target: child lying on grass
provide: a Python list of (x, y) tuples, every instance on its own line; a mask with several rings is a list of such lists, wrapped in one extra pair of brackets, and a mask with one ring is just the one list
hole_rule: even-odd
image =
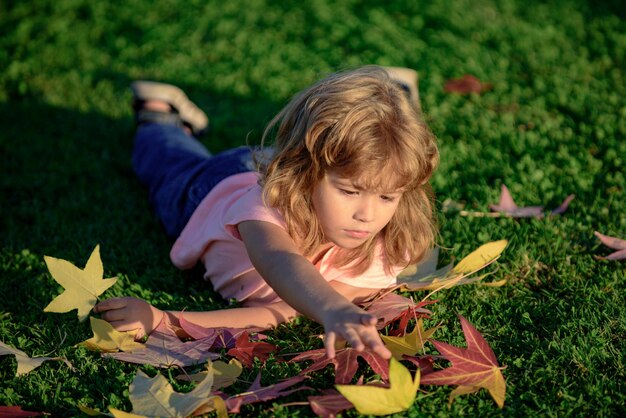
[[(195, 139), (207, 127), (208, 119), (176, 86), (142, 81), (132, 83), (137, 124), (133, 164), (141, 181), (146, 184), (154, 210), (175, 242), (170, 255), (175, 266), (187, 270), (201, 261), (206, 269), (205, 277), (224, 298), (242, 301), (243, 307), (203, 312), (185, 312), (185, 319), (205, 327), (273, 327), (302, 314), (324, 325), (326, 354), (333, 358), (336, 340), (345, 340), (358, 351), (368, 348), (388, 359), (390, 355), (377, 333), (376, 319), (351, 302), (395, 284), (395, 275), (405, 267), (420, 260), (433, 243), (435, 234), (432, 199), (428, 182), (439, 160), (435, 139), (419, 115), (415, 87), (401, 79), (413, 70), (369, 66), (328, 76), (295, 96), (266, 127), (262, 143), (274, 135), (273, 147), (257, 154), (245, 146), (213, 155)], [(149, 333), (164, 320), (176, 323), (181, 312), (163, 311), (138, 298), (127, 297), (104, 300), (94, 308), (119, 331), (138, 330), (138, 337)]]

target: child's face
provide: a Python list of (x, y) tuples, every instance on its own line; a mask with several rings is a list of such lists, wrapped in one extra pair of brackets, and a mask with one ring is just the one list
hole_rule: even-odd
[(402, 196), (402, 192), (395, 190), (384, 191), (376, 190), (368, 190), (359, 186), (359, 182), (352, 179), (342, 177), (332, 172), (327, 172), (323, 179), (315, 186), (313, 193), (313, 205), (327, 241), (331, 242), (340, 247), (349, 249), (357, 247), (383, 229), (391, 219), (395, 212)]

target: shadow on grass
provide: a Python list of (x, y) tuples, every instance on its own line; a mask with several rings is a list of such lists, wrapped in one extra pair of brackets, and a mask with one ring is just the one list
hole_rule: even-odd
[[(28, 96), (0, 104), (0, 155), (4, 174), (0, 179), (0, 228), (1, 233), (0, 269), (3, 279), (0, 288), (4, 312), (20, 312), (26, 299), (32, 302), (32, 309), (42, 309), (58, 292), (58, 287), (48, 275), (42, 256), (47, 255), (65, 259), (82, 268), (94, 247), (99, 243), (106, 277), (118, 275), (122, 279), (112, 290), (113, 295), (133, 295), (143, 297), (165, 308), (178, 309), (206, 309), (222, 301), (201, 279), (201, 268), (182, 273), (173, 267), (168, 256), (171, 242), (150, 210), (146, 192), (135, 176), (130, 161), (134, 128), (129, 106), (130, 94), (127, 87), (130, 81), (119, 76), (112, 79), (120, 92), (120, 101), (111, 106), (128, 106), (127, 117), (114, 118), (95, 112), (85, 112), (48, 105)], [(265, 123), (272, 117), (277, 105), (258, 99), (244, 99), (204, 94), (184, 84), (183, 89), (207, 111), (211, 120), (211, 131), (203, 141), (214, 152), (233, 146), (257, 143)]]

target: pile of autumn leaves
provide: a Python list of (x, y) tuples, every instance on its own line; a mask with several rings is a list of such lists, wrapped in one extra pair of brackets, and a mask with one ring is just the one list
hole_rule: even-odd
[[(475, 273), (496, 260), (507, 245), (506, 241), (496, 241), (482, 246), (455, 265), (450, 265), (437, 269), (438, 255), (436, 251), (416, 269), (405, 271), (398, 280), (398, 285), (363, 303), (364, 308), (379, 319), (378, 328), (388, 332), (381, 336), (394, 357), (388, 361), (369, 351), (359, 352), (349, 347), (338, 350), (335, 358), (327, 359), (324, 349), (303, 352), (287, 361), (294, 362), (313, 361), (298, 375), (266, 387), (260, 385), (260, 372), (250, 387), (241, 394), (229, 395), (221, 390), (236, 382), (244, 367), (253, 367), (256, 359), (263, 364), (273, 352), (278, 360), (283, 358), (258, 330), (204, 328), (187, 321), (182, 315), (179, 329), (161, 326), (143, 343), (136, 342), (134, 332), (117, 332), (105, 321), (90, 316), (93, 337), (79, 344), (104, 356), (127, 362), (182, 370), (179, 379), (195, 381), (197, 385), (189, 393), (177, 393), (163, 375), (157, 373), (152, 379), (139, 369), (129, 389), (129, 396), (133, 409), (131, 414), (110, 407), (108, 413), (95, 410), (86, 405), (78, 405), (86, 414), (118, 417), (143, 416), (194, 416), (216, 411), (219, 417), (238, 412), (242, 405), (274, 399), (297, 391), (314, 389), (299, 384), (305, 381), (308, 375), (331, 364), (335, 367), (335, 388), (308, 397), (308, 403), (317, 415), (329, 417), (353, 407), (363, 414), (385, 415), (407, 410), (414, 402), (420, 385), (446, 385), (457, 386), (450, 395), (450, 403), (458, 395), (470, 393), (486, 388), (500, 408), (504, 405), (505, 382), (495, 355), (478, 331), (465, 318), (459, 317), (467, 343), (464, 349), (431, 339), (437, 328), (424, 329), (422, 319), (431, 316), (425, 306), (435, 303), (427, 299), (436, 291), (460, 284), (480, 281), (485, 276), (471, 277)], [(65, 290), (45, 308), (45, 312), (67, 312), (77, 308), (79, 320), (85, 320), (101, 294), (116, 282), (116, 278), (103, 279), (103, 266), (97, 246), (83, 270), (68, 261), (46, 256), (45, 261), (52, 276)], [(0, 355), (14, 354), (18, 364), (17, 375), (26, 374), (47, 360), (61, 360), (71, 368), (70, 361), (57, 357), (30, 357), (22, 351), (0, 342)], [(429, 294), (419, 303), (395, 293), (398, 289), (407, 291), (430, 290)], [(359, 367), (359, 358), (365, 361), (377, 377), (360, 376), (356, 384), (352, 384)], [(0, 407), (0, 413), (33, 415), (17, 406)], [(207, 363), (202, 372), (190, 375), (183, 368)], [(425, 355), (425, 344), (428, 340), (440, 355)], [(228, 363), (217, 360), (224, 348), (231, 359)], [(442, 369), (440, 360), (448, 360), (453, 365)], [(412, 318), (415, 324), (411, 332), (406, 331)], [(482, 283), (499, 287), (504, 282)], [(178, 335), (191, 336), (185, 342)]]

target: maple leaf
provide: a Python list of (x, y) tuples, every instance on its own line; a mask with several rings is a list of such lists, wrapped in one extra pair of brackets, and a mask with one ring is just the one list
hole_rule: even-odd
[(153, 332), (144, 345), (144, 349), (131, 352), (103, 353), (103, 357), (111, 357), (122, 361), (139, 364), (148, 364), (158, 367), (165, 368), (175, 366), (184, 367), (203, 363), (209, 359), (215, 359), (220, 355), (208, 351), (214, 342), (212, 338), (193, 341), (183, 342), (176, 336), (165, 334), (158, 332)]
[(433, 340), (430, 341), (440, 353), (444, 357), (452, 363), (451, 367), (425, 375), (422, 379), (422, 384), (447, 385), (459, 385), (458, 390), (451, 395), (450, 402), (456, 396), (462, 393), (470, 393), (485, 387), (500, 408), (504, 406), (505, 392), (505, 382), (494, 353), (482, 336), (465, 318), (459, 315), (464, 335), (467, 342), (467, 348), (455, 347), (445, 343)]
[[(243, 369), (242, 364), (236, 359), (231, 359), (228, 364), (221, 361), (216, 361), (212, 362), (213, 376), (214, 381), (213, 386), (214, 390), (227, 387), (235, 383), (237, 379), (241, 374)], [(176, 377), (177, 380), (199, 382), (204, 380), (209, 372), (205, 370), (201, 372), (189, 375), (187, 374), (183, 374)]]
[(466, 74), (462, 76), (463, 77), (447, 80), (444, 86), (444, 91), (450, 93), (454, 93), (465, 94), (474, 93), (479, 94), (485, 91), (489, 90), (494, 86), (490, 83), (483, 83), (476, 77), (472, 75)]
[(389, 366), (389, 387), (382, 387), (371, 385), (335, 385), (336, 388), (346, 399), (352, 403), (359, 413), (363, 414), (378, 415), (386, 415), (406, 411), (412, 405), (415, 400), (417, 391), (420, 383), (420, 372), (418, 370), (413, 380), (409, 371), (398, 361), (392, 357)]
[(23, 410), (20, 406), (0, 406), (0, 418), (6, 417), (7, 418), (31, 417), (45, 415), (41, 412), (36, 412)]
[(417, 304), (410, 299), (394, 293), (388, 293), (382, 297), (371, 302), (364, 307), (367, 312), (373, 315), (378, 319), (377, 326), (379, 330), (391, 323), (397, 320), (403, 321), (417, 317), (430, 315), (432, 312), (422, 307), (434, 302), (424, 301)]
[[(518, 207), (505, 184), (501, 184), (501, 193), (499, 203), (496, 205), (493, 204), (489, 205), (490, 209), (494, 211), (499, 212), (511, 217), (517, 218), (534, 217), (539, 218), (544, 217), (543, 206)], [(574, 199), (574, 195), (568, 195), (559, 207), (551, 211), (551, 215), (555, 215), (564, 213), (568, 207), (570, 202)]]
[(114, 329), (109, 322), (94, 317), (90, 317), (90, 322), (93, 334), (93, 337), (78, 344), (78, 345), (94, 351), (111, 352), (124, 351), (128, 352), (145, 348), (144, 344), (139, 343), (135, 341), (136, 331), (120, 332)]
[(325, 349), (312, 350), (301, 353), (289, 361), (290, 363), (311, 360), (315, 361), (300, 373), (304, 374), (325, 368), (327, 365), (332, 364), (335, 369), (335, 383), (342, 384), (350, 383), (358, 368), (358, 357), (363, 358), (370, 366), (375, 373), (380, 375), (385, 380), (388, 376), (388, 362), (378, 355), (370, 351), (358, 351), (350, 347), (336, 351), (336, 355), (333, 359), (329, 359), (326, 355)]
[(247, 332), (243, 332), (236, 340), (236, 346), (228, 351), (227, 354), (236, 358), (246, 367), (252, 367), (254, 363), (254, 358), (258, 358), (263, 363), (268, 359), (270, 354), (276, 350), (278, 346), (264, 342), (253, 342), (249, 341), (249, 337)]
[[(397, 285), (394, 289), (401, 289), (410, 291), (423, 290), (437, 290), (449, 288), (457, 285), (473, 283), (481, 280), (486, 276), (472, 277), (468, 277), (494, 262), (498, 259), (508, 243), (507, 239), (487, 243), (482, 245), (464, 258), (455, 266), (451, 264), (439, 270), (432, 274), (425, 276), (419, 273), (412, 275), (408, 275), (400, 274), (397, 279)], [(499, 286), (505, 283), (503, 280), (499, 282), (490, 283), (487, 285)], [(429, 297), (433, 292), (424, 299)]]
[(331, 389), (325, 391), (324, 395), (311, 396), (307, 397), (310, 406), (314, 413), (323, 418), (334, 418), (339, 412), (354, 408), (354, 405), (336, 390)]
[[(213, 376), (210, 362), (207, 368), (208, 373), (205, 379), (196, 386), (190, 393), (176, 393), (164, 376), (158, 374), (152, 379), (139, 369), (129, 389), (129, 396), (133, 409), (131, 414), (152, 417), (188, 417), (200, 409), (204, 410), (209, 407), (217, 410), (224, 417), (226, 413), (222, 399), (216, 395), (211, 395), (213, 384)], [(114, 417), (127, 417), (128, 413), (112, 408), (108, 408)]]
[(68, 261), (47, 256), (43, 256), (49, 271), (53, 277), (65, 290), (44, 308), (44, 312), (50, 312), (63, 313), (74, 309), (78, 309), (78, 317), (80, 321), (85, 320), (93, 307), (96, 303), (99, 296), (117, 281), (116, 277), (113, 278), (103, 279), (103, 267), (98, 244), (93, 251), (84, 269), (80, 269)]
[(412, 332), (401, 337), (393, 336), (388, 336), (380, 335), (385, 345), (391, 352), (395, 359), (402, 360), (404, 355), (413, 356), (424, 348), (425, 343), (439, 327), (439, 326), (426, 330), (423, 329), (423, 320), (419, 318)]
[(215, 337), (215, 342), (211, 349), (228, 348), (234, 348), (238, 337), (245, 332), (249, 334), (254, 332), (255, 334), (253, 338), (258, 340), (265, 339), (266, 336), (257, 332), (265, 329), (261, 328), (206, 328), (189, 321), (181, 314), (179, 317), (179, 323), (182, 329), (187, 335), (196, 340), (211, 337)]
[(298, 376), (292, 377), (272, 385), (263, 388), (260, 383), (261, 373), (259, 372), (250, 387), (243, 393), (232, 396), (225, 396), (224, 400), (229, 413), (236, 413), (240, 412), (240, 407), (247, 404), (268, 401), (279, 397), (286, 396), (297, 391), (312, 389), (305, 386), (284, 390), (305, 380), (305, 376)]
[(12, 347), (0, 341), (0, 356), (9, 355), (15, 355), (17, 366), (16, 376), (20, 376), (28, 373), (38, 367), (44, 362), (50, 360), (56, 360), (63, 361), (69, 368), (73, 370), (72, 364), (66, 359), (59, 357), (47, 357), (43, 356), (35, 357), (30, 357), (24, 352), (18, 349)]
[(595, 231), (594, 233), (600, 240), (604, 245), (612, 249), (618, 250), (605, 257), (597, 257), (601, 259), (614, 260), (619, 260), (626, 259), (626, 240), (620, 239), (615, 237), (607, 236)]

